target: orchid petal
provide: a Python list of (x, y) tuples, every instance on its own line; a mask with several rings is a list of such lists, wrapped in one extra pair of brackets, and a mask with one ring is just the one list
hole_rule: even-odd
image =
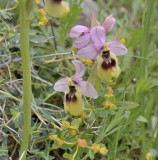
[(77, 80), (83, 77), (83, 76), (85, 72), (85, 67), (83, 63), (81, 61), (77, 60), (73, 60), (72, 62), (75, 66), (76, 70), (75, 75), (73, 79), (73, 80)]
[(96, 99), (98, 96), (98, 94), (94, 87), (88, 82), (86, 81), (82, 81), (82, 82), (79, 87), (81, 88), (82, 92), (82, 94), (88, 97)]
[(113, 53), (117, 56), (127, 54), (128, 50), (125, 46), (126, 45), (124, 45), (121, 43), (117, 41), (111, 41), (113, 42), (109, 42), (108, 48), (111, 50), (109, 51)]
[(94, 43), (95, 43), (95, 48), (96, 46), (97, 50), (101, 50), (101, 47), (102, 49), (104, 42), (105, 44), (105, 31), (104, 27), (100, 26), (96, 26), (98, 27), (93, 27), (90, 32), (91, 38)]
[(108, 16), (105, 20), (102, 25), (105, 29), (106, 33), (110, 32), (113, 28), (115, 24), (115, 17), (114, 19), (113, 14), (112, 14)]
[(96, 17), (92, 15), (91, 22), (91, 29), (92, 27), (101, 26), (100, 22), (95, 18)]
[(88, 46), (83, 48), (78, 51), (77, 56), (78, 58), (85, 59), (90, 59), (95, 60), (96, 59), (98, 54), (99, 54), (99, 50), (98, 52), (94, 44), (90, 44), (92, 45), (88, 45)]
[(80, 49), (88, 45), (91, 39), (90, 36), (89, 32), (88, 34), (83, 35), (78, 38), (74, 41), (73, 46), (78, 49)]
[(73, 27), (70, 32), (70, 37), (78, 37), (83, 33), (89, 33), (90, 31), (87, 27), (80, 25), (76, 25), (78, 26)]
[(59, 80), (55, 83), (54, 88), (55, 91), (64, 92), (66, 92), (69, 88), (69, 81), (68, 83), (67, 78), (63, 78)]

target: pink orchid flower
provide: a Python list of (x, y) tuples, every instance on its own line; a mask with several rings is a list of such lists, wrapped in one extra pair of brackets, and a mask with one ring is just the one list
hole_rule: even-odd
[(92, 40), (94, 44), (91, 44), (86, 47), (83, 48), (78, 51), (77, 57), (80, 58), (85, 59), (89, 59), (96, 60), (97, 57), (103, 48), (104, 50), (105, 46), (109, 51), (117, 56), (127, 54), (128, 51), (126, 47), (121, 43), (117, 41), (107, 42), (106, 41), (106, 31), (104, 27), (102, 26), (96, 26), (98, 27), (93, 27), (90, 32), (90, 35)]
[(96, 99), (98, 96), (98, 95), (95, 89), (91, 84), (86, 81), (83, 81), (82, 78), (85, 72), (85, 67), (83, 63), (81, 61), (77, 60), (73, 60), (72, 62), (75, 66), (76, 70), (74, 78), (73, 77), (71, 82), (69, 79), (71, 78), (66, 77), (68, 78), (63, 78), (57, 81), (54, 86), (54, 90), (61, 92), (65, 92), (64, 93), (69, 90), (70, 86), (76, 86), (81, 89), (82, 94), (88, 97)]
[(69, 78), (63, 78), (56, 82), (54, 86), (54, 88), (56, 91), (63, 92), (65, 93), (64, 104), (65, 111), (66, 113), (70, 113), (73, 116), (79, 116), (83, 113), (84, 109), (84, 104), (81, 97), (82, 94), (88, 97), (95, 98), (95, 100), (98, 96), (97, 92), (91, 84), (87, 82), (82, 80), (82, 78), (85, 72), (85, 67), (82, 62), (81, 62), (78, 60), (73, 60), (72, 62), (75, 66), (76, 70), (75, 75), (73, 79)]
[[(78, 49), (84, 48), (85, 47), (89, 44), (91, 40), (90, 31), (87, 27), (81, 25), (77, 25), (71, 29), (70, 33), (70, 37), (76, 37), (77, 39), (73, 42), (73, 46)], [(108, 16), (105, 20), (102, 25), (104, 28), (107, 34), (109, 32), (113, 29), (115, 23), (115, 19), (112, 14)], [(91, 27), (100, 26), (101, 26), (100, 22), (98, 22), (96, 18), (93, 16), (92, 15), (91, 23)]]

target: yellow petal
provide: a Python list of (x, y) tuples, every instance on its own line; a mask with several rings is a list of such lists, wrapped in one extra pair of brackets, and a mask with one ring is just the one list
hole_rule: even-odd
[(53, 17), (60, 18), (66, 16), (69, 12), (69, 7), (67, 2), (66, 1), (56, 2), (52, 0), (46, 0), (45, 7), (46, 12), (51, 16)]

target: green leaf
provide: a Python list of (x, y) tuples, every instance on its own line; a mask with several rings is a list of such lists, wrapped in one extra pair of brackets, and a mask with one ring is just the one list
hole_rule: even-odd
[(65, 158), (69, 160), (71, 160), (73, 156), (71, 154), (65, 153), (63, 154), (63, 158)]
[(91, 159), (94, 159), (94, 152), (91, 150), (89, 150), (89, 155)]
[(75, 126), (79, 127), (80, 123), (81, 122), (77, 119), (75, 119), (71, 122), (71, 126)]
[(118, 104), (118, 105), (123, 106), (125, 110), (130, 110), (139, 106), (139, 104), (134, 102), (126, 101), (120, 101)]
[(42, 112), (44, 116), (47, 120), (51, 122), (52, 120), (51, 116), (48, 111), (41, 109)]
[(120, 110), (116, 115), (112, 121), (110, 123), (105, 132), (106, 133), (107, 133), (119, 123), (121, 119), (123, 119), (125, 115), (121, 115), (123, 114), (123, 109), (120, 109)]
[(148, 120), (146, 118), (141, 115), (137, 118), (137, 121), (145, 123), (148, 123)]
[(41, 19), (43, 16), (44, 15), (40, 12), (37, 12), (36, 16), (40, 21)]

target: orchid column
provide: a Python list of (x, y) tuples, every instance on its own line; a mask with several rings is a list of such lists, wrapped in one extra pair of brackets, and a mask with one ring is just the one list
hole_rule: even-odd
[(32, 8), (34, 1), (30, 0), (19, 0), (19, 6), (20, 24), (20, 35), (21, 53), (22, 58), (23, 76), (23, 101), (24, 117), (23, 132), (22, 130), (23, 135), (22, 138), (22, 142), (19, 156), (21, 160), (25, 160), (28, 147), (29, 140), (29, 136), (31, 124), (31, 94), (32, 96), (31, 87), (31, 73), (30, 62), (29, 43), (29, 23), (31, 18)]

